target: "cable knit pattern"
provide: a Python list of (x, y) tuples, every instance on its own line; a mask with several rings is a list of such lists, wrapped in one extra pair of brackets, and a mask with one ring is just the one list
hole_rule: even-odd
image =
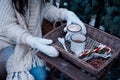
[(0, 7), (1, 5), (0, 10), (0, 35), (3, 36), (4, 36), (10, 39), (10, 40), (16, 42), (21, 40), (19, 40), (21, 36), (21, 34), (22, 36), (24, 32), (24, 34), (27, 33), (27, 30), (26, 30), (21, 27), (20, 26), (17, 21), (17, 19), (15, 15), (14, 9), (13, 9), (12, 5), (9, 4), (11, 4), (10, 0), (0, 0)]
[[(38, 58), (35, 53), (38, 51), (34, 50), (33, 50), (29, 47), (31, 46), (26, 45), (24, 41), (25, 41), (26, 37), (30, 35), (39, 36), (39, 37), (42, 35), (41, 30), (41, 25), (43, 18), (45, 18), (50, 21), (63, 20), (65, 19), (65, 11), (68, 11), (64, 9), (59, 9), (51, 5), (52, 1), (52, 0), (51, 1), (51, 3), (46, 3), (45, 6), (42, 7), (42, 10), (39, 3), (40, 3), (40, 0), (29, 0), (29, 7), (27, 12), (26, 13), (25, 17), (24, 17), (17, 12), (12, 5), (11, 0), (0, 0), (0, 42), (2, 39), (2, 41), (6, 42), (6, 44), (10, 44), (12, 43), (16, 44), (14, 53), (12, 54), (8, 60), (7, 65), (7, 70), (8, 74), (7, 76), (7, 80), (34, 80), (33, 76), (30, 74), (28, 70), (30, 70), (32, 65), (36, 66), (35, 65), (34, 62), (37, 62), (37, 65), (41, 66), (45, 65), (44, 64), (43, 60)], [(0, 51), (3, 45), (0, 43)], [(7, 43), (9, 42), (11, 42), (11, 43)], [(43, 12), (40, 12), (41, 11)]]

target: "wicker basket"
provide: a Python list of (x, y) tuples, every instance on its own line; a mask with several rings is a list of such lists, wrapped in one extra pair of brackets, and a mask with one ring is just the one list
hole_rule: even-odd
[(49, 32), (49, 33), (44, 36), (45, 38), (52, 39), (54, 41), (52, 45), (57, 49), (58, 49), (58, 50), (62, 56), (64, 58), (79, 68), (84, 70), (85, 71), (90, 73), (94, 75), (96, 75), (102, 71), (106, 68), (110, 66), (110, 64), (114, 62), (114, 59), (118, 58), (120, 51), (120, 39), (116, 37), (102, 31), (90, 26), (86, 24), (85, 25), (87, 28), (87, 43), (86, 48), (89, 49), (93, 47), (95, 45), (99, 45), (101, 43), (105, 45), (107, 45), (111, 47), (112, 49), (112, 57), (106, 60), (104, 64), (99, 68), (96, 68), (91, 65), (88, 63), (74, 56), (72, 52), (70, 50), (70, 43), (66, 41), (66, 44), (69, 51), (65, 51), (63, 48), (63, 46), (59, 43), (57, 39), (59, 38), (57, 37), (64, 37), (66, 33), (63, 30), (66, 24), (62, 24), (62, 25)]

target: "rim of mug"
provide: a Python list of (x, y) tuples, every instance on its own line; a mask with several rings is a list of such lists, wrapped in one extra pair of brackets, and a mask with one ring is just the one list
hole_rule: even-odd
[[(77, 43), (81, 43), (86, 41), (87, 39), (87, 37), (83, 34), (79, 33), (75, 33), (71, 35), (70, 38), (73, 42)], [(79, 34), (85, 37), (85, 40), (83, 41), (77, 42), (72, 39), (72, 36), (76, 34)]]
[[(68, 31), (73, 32), (78, 32), (82, 31), (82, 29), (81, 25), (80, 25), (76, 23), (73, 23), (69, 25), (68, 24), (67, 29)], [(72, 31), (68, 29), (68, 27), (71, 25), (77, 25), (81, 28), (80, 29), (79, 31)]]

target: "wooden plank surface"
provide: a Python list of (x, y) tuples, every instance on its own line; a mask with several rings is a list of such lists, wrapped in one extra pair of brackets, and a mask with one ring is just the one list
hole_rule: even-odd
[(39, 57), (43, 59), (56, 68), (70, 77), (75, 80), (95, 80), (94, 77), (92, 77), (86, 74), (76, 67), (69, 63), (67, 61), (60, 57), (54, 58), (49, 57), (45, 55), (42, 53), (39, 52), (37, 53), (38, 57)]

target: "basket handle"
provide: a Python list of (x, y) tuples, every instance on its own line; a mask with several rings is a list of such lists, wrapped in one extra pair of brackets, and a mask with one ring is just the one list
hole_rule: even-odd
[(62, 25), (64, 23), (61, 21), (55, 21), (53, 24), (53, 29), (54, 29)]

